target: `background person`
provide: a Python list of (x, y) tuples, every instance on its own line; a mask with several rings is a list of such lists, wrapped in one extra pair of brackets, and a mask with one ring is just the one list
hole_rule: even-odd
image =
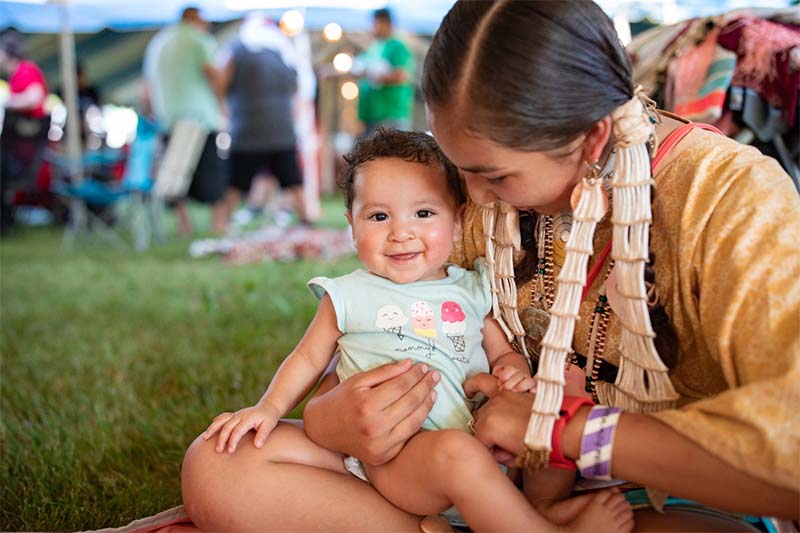
[(226, 82), (231, 144), (229, 163), (230, 179), (226, 196), (229, 212), (234, 212), (240, 206), (242, 193), (247, 193), (257, 175), (267, 172), (275, 176), (290, 199), (291, 205), (302, 222), (307, 222), (303, 188), (303, 176), (299, 165), (294, 120), (294, 101), (297, 90), (297, 58), (293, 45), (273, 21), (257, 12), (247, 16), (230, 47), (229, 55), (222, 70)]
[(415, 58), (412, 51), (406, 43), (395, 35), (391, 12), (387, 9), (377, 9), (373, 15), (373, 31), (374, 41), (365, 51), (356, 58), (353, 73), (362, 76), (359, 80), (358, 118), (365, 124), (365, 136), (369, 136), (379, 125), (403, 130), (412, 129), (414, 94)]
[(0, 233), (5, 234), (14, 222), (13, 201), (14, 188), (33, 184), (38, 172), (47, 140), (50, 118), (45, 109), (48, 87), (45, 77), (37, 64), (28, 58), (20, 39), (14, 33), (8, 33), (3, 36), (0, 45), (0, 70), (7, 77), (10, 95), (5, 105), (2, 134), (0, 140)]
[[(178, 120), (185, 119), (192, 120), (208, 131), (207, 137), (187, 194), (198, 201), (212, 205), (212, 230), (218, 234), (224, 233), (227, 226), (227, 210), (224, 198), (226, 175), (222, 161), (217, 154), (216, 136), (221, 124), (220, 106), (223, 94), (223, 81), (221, 73), (213, 64), (214, 40), (208, 33), (208, 25), (196, 7), (188, 7), (182, 11), (180, 23), (160, 30), (152, 39), (146, 49), (143, 68), (147, 95), (152, 112), (162, 131), (168, 138)], [(191, 234), (191, 225), (184, 199), (178, 199), (175, 205), (178, 217), (179, 231), (183, 234)]]

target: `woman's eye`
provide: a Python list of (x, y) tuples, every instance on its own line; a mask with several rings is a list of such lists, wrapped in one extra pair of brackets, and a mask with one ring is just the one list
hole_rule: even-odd
[(368, 217), (368, 219), (380, 222), (381, 221), (385, 221), (388, 217), (388, 215), (384, 213), (374, 213)]
[(504, 176), (490, 177), (485, 177), (486, 180), (491, 183), (497, 184), (502, 182), (508, 176), (502, 175)]
[(418, 211), (417, 212), (417, 217), (422, 218), (426, 218), (430, 217), (434, 215), (434, 212), (430, 210), (420, 210)]

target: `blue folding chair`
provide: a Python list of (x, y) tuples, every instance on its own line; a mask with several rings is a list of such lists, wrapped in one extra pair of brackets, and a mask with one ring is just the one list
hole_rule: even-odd
[[(154, 183), (152, 169), (154, 160), (159, 144), (158, 131), (155, 123), (144, 117), (138, 116), (136, 137), (131, 147), (122, 179), (117, 182), (109, 182), (88, 178), (76, 184), (56, 180), (52, 187), (54, 192), (68, 199), (75, 199), (83, 203), (92, 223), (92, 228), (118, 247), (123, 242), (102, 219), (95, 215), (90, 207), (102, 210), (127, 201), (127, 217), (122, 218), (130, 227), (134, 249), (143, 250), (149, 246), (152, 234), (161, 239), (163, 235), (161, 220), (162, 209), (152, 193)], [(89, 169), (115, 162), (115, 157), (119, 157), (118, 151), (98, 151), (85, 154), (83, 160), (84, 168)], [(68, 227), (65, 234), (65, 248), (71, 248), (75, 236), (72, 228)], [(63, 168), (68, 165), (60, 157), (51, 155), (49, 159), (57, 166)]]

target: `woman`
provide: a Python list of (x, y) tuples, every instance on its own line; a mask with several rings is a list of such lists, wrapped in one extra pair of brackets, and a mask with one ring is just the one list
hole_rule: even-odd
[[(553, 383), (560, 353), (547, 352), (559, 343), (541, 342), (559, 301), (556, 293), (570, 283), (556, 277), (572, 253), (582, 253), (593, 274), (581, 307), (554, 314), (579, 317), (554, 336), (571, 343), (574, 364), (588, 366), (587, 385), (601, 402), (624, 404), (628, 410), (619, 416), (608, 474), (652, 488), (653, 500), (666, 493), (730, 511), (787, 518), (797, 518), (800, 428), (794, 409), (800, 399), (800, 342), (796, 328), (800, 297), (797, 232), (800, 210), (792, 183), (775, 162), (710, 131), (692, 130), (659, 161), (653, 173), (656, 193), (652, 201), (641, 191), (649, 189), (645, 145), (663, 142), (682, 122), (650, 113), (634, 93), (629, 63), (608, 18), (592, 2), (465, 2), (458, 2), (445, 17), (426, 58), (422, 84), (432, 129), (446, 154), (462, 171), (475, 204), (507, 204), (525, 210), (520, 228), (524, 257), (516, 257), (517, 308), (528, 333), (524, 341)], [(365, 529), (414, 530), (419, 521), (386, 504), (368, 485), (343, 476), (291, 464), (298, 459), (245, 445), (232, 456), (215, 455), (212, 444), (197, 440), (186, 454), (183, 477), (184, 499), (192, 518), (202, 528)], [(329, 378), (305, 409), (306, 432), (318, 444), (377, 464), (389, 460), (419, 427), (431, 405), (432, 376), (403, 364), (379, 368), (337, 384)], [(505, 462), (518, 457), (534, 468), (560, 451), (567, 461), (578, 459), (589, 407), (580, 407), (558, 431), (561, 443), (551, 444), (547, 417), (529, 423), (534, 395), (491, 391), (491, 398), (476, 415), (475, 434)], [(638, 529), (733, 530), (732, 522), (694, 513), (640, 511), (636, 515)], [(467, 261), (485, 252), (482, 219), (491, 224), (495, 213), (475, 207), (468, 211), (465, 236), (455, 255)], [(620, 364), (631, 370), (632, 351), (620, 338), (642, 340), (648, 379), (627, 378), (615, 386)], [(510, 238), (492, 243), (504, 247), (513, 241), (514, 226), (497, 224), (485, 232), (493, 239), (499, 227), (510, 228)], [(630, 300), (639, 285), (647, 289), (646, 308)], [(509, 305), (503, 316), (513, 333), (522, 334)], [(604, 192), (605, 176), (613, 167), (612, 196)], [(590, 241), (576, 249), (571, 227)], [(558, 394), (542, 393), (543, 381), (538, 392), (546, 408)], [(604, 255), (615, 224), (617, 246)], [(299, 428), (285, 428), (279, 438), (290, 439)], [(603, 203), (611, 197), (615, 210), (606, 215)], [(653, 348), (646, 342), (651, 329), (657, 334)], [(498, 275), (506, 275), (508, 266), (497, 262)], [(579, 221), (566, 217), (574, 204)]]

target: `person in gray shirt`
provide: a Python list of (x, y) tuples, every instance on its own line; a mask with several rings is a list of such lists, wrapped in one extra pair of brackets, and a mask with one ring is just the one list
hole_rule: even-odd
[(250, 190), (254, 178), (264, 172), (276, 177), (281, 187), (287, 194), (301, 221), (306, 222), (305, 204), (303, 193), (303, 176), (299, 165), (293, 113), (295, 94), (297, 90), (297, 62), (294, 49), (290, 41), (271, 20), (259, 15), (251, 15), (246, 19), (229, 48), (229, 56), (223, 68), (227, 82), (226, 98), (228, 107), (231, 144), (229, 163), (229, 186), (226, 195), (229, 212), (234, 212), (240, 204), (242, 195)]

